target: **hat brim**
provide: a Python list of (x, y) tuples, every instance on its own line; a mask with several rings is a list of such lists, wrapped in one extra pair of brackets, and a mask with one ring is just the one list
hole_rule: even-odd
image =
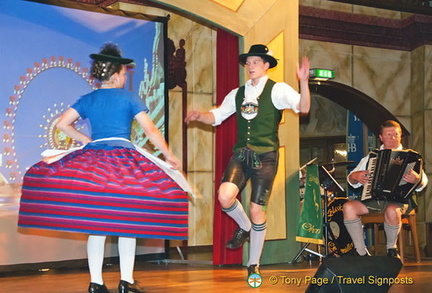
[(92, 54), (91, 53), (90, 58), (94, 60), (106, 62), (110, 62), (122, 64), (129, 64), (133, 62), (134, 60), (132, 59), (114, 56), (110, 55), (102, 54)]
[(240, 64), (245, 65), (247, 58), (248, 57), (253, 56), (257, 56), (262, 58), (268, 62), (269, 62), (270, 65), (269, 68), (272, 68), (276, 66), (278, 62), (277, 59), (272, 56), (267, 54), (251, 53), (247, 53), (239, 55), (239, 60)]

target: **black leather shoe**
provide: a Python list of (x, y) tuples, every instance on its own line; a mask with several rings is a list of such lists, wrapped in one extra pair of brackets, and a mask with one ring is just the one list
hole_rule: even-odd
[(392, 249), (388, 249), (387, 252), (387, 256), (401, 259), (400, 255), (399, 254), (397, 249), (395, 248), (390, 248)]
[(227, 248), (231, 249), (235, 249), (239, 248), (249, 239), (250, 233), (249, 231), (246, 231), (240, 228), (238, 228), (235, 232), (232, 238), (226, 245)]
[(88, 290), (89, 293), (110, 293), (105, 284), (101, 285), (94, 283), (90, 283)]
[(257, 274), (261, 276), (261, 275), (258, 265), (251, 265), (247, 267), (248, 271), (248, 277), (253, 274)]
[(136, 281), (132, 284), (131, 284), (126, 281), (121, 280), (118, 286), (118, 289), (119, 293), (131, 293), (129, 292), (136, 293), (145, 293), (145, 292), (139, 285), (137, 281)]

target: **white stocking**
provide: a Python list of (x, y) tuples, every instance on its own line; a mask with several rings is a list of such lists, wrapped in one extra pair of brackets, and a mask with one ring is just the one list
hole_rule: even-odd
[(118, 244), (119, 256), (120, 262), (120, 266), (121, 280), (126, 281), (131, 284), (135, 283), (134, 282), (133, 274), (135, 258), (136, 250), (136, 238), (124, 237), (119, 237)]
[(97, 284), (102, 285), (104, 284), (102, 274), (102, 270), (104, 257), (104, 253), (106, 236), (94, 235), (89, 235), (87, 243), (87, 250), (88, 262), (91, 280), (91, 282)]

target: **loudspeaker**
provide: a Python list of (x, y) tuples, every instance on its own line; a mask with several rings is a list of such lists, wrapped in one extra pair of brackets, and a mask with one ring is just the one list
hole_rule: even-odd
[(383, 256), (347, 256), (343, 257), (324, 258), (313, 277), (305, 277), (305, 282), (309, 283), (306, 293), (313, 293), (317, 292), (322, 293), (351, 292), (356, 293), (363, 292), (368, 293), (375, 292), (387, 292), (392, 284), (399, 282), (396, 278), (402, 267), (402, 261), (398, 258)]

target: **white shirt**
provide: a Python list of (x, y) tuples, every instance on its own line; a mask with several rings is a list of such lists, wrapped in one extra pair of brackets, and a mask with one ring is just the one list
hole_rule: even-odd
[[(298, 114), (299, 110), (300, 94), (287, 84), (283, 82), (277, 82), (273, 87), (271, 93), (271, 99), (274, 106), (280, 110), (287, 109), (291, 109)], [(236, 103), (235, 98), (239, 88), (236, 88), (226, 95), (221, 105), (217, 108), (211, 110), (215, 118), (214, 126), (220, 125), (223, 121), (236, 112)], [(257, 103), (258, 99), (261, 94), (268, 79), (268, 75), (260, 78), (259, 83), (255, 86), (252, 85), (252, 80), (248, 80), (245, 85), (245, 102)]]

